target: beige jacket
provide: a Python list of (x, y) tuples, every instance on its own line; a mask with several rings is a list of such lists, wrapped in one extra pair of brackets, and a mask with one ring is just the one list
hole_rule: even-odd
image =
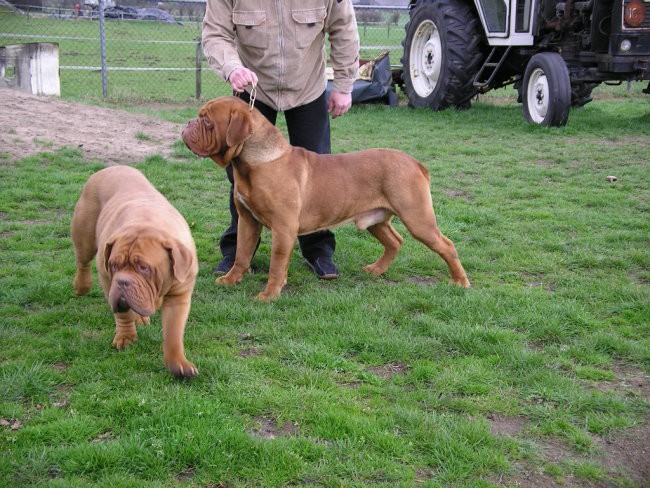
[(325, 33), (329, 36), (331, 62), (334, 72), (333, 90), (342, 93), (350, 93), (358, 70), (359, 37), (351, 0), (207, 0), (202, 36), (202, 45), (209, 64), (221, 76), (227, 81), (234, 68), (245, 67), (255, 72), (258, 78), (257, 98), (274, 109), (282, 111), (311, 102), (320, 96), (326, 88), (325, 66), (326, 62)]

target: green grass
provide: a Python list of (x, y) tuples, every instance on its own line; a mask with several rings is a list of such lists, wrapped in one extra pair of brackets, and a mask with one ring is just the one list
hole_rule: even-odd
[[(129, 100), (186, 101), (196, 96), (196, 79), (195, 75), (197, 40), (200, 36), (200, 22), (187, 22), (182, 25), (156, 22), (106, 20), (105, 27), (107, 65), (110, 69), (108, 75), (108, 97), (113, 100)], [(59, 46), (59, 57), (62, 97), (78, 99), (101, 99), (102, 90), (99, 24), (97, 20), (81, 19), (76, 20), (16, 15), (0, 8), (0, 45), (28, 42), (56, 42)], [(210, 98), (220, 83), (202, 56), (201, 61), (202, 96)], [(119, 70), (119, 68), (131, 68), (144, 67), (146, 71)]]
[[(650, 251), (648, 245), (650, 118), (646, 102), (601, 92), (606, 97), (572, 113), (566, 128), (552, 129), (526, 125), (518, 105), (477, 102), (470, 111), (436, 113), (403, 107), (359, 106), (332, 123), (334, 152), (389, 146), (410, 152), (429, 168), (439, 226), (455, 243), (474, 288), (465, 291), (449, 284), (445, 264), (395, 224), (406, 238), (403, 249), (384, 278), (370, 277), (360, 270), (381, 252), (371, 237), (349, 226), (337, 229), (339, 280), (320, 283), (304, 266), (296, 250), (290, 264), (288, 284), (280, 299), (269, 305), (251, 300), (263, 288), (268, 267), (270, 235), (266, 233), (254, 262), (260, 270), (234, 288), (216, 287), (211, 270), (218, 260), (217, 239), (228, 223), (226, 174), (211, 162), (193, 157), (179, 141), (176, 160), (153, 157), (135, 164), (190, 222), (201, 266), (185, 338), (187, 355), (201, 373), (194, 381), (174, 381), (162, 364), (160, 317), (139, 328), (139, 341), (122, 353), (110, 347), (114, 328), (110, 312), (97, 284), (86, 298), (73, 295), (74, 258), (68, 233), (72, 210), (84, 181), (103, 165), (85, 161), (77, 150), (65, 149), (12, 162), (0, 152), (0, 336), (0, 416), (8, 425), (0, 426), (0, 486), (107, 486), (116, 487), (373, 486), (486, 487), (515, 482), (520, 471), (536, 472), (555, 482), (606, 483), (610, 486), (636, 486), (628, 474), (614, 475), (601, 464), (603, 439), (616, 440), (648, 418), (648, 398), (627, 380), (650, 371)], [(195, 116), (195, 109), (147, 110), (175, 122)], [(545, 445), (561, 445), (563, 459), (544, 457)], [(495, 432), (496, 418), (515, 427), (507, 436)]]

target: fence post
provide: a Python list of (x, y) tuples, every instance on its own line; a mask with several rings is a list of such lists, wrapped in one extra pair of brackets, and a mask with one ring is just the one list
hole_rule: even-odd
[(105, 0), (99, 0), (99, 17), (100, 39), (101, 72), (102, 88), (102, 94), (103, 98), (107, 98), (107, 72), (106, 49), (105, 22), (104, 10), (105, 8)]
[(199, 100), (201, 96), (201, 86), (202, 78), (201, 80), (202, 72), (202, 55), (201, 36), (197, 40), (195, 59), (195, 95), (197, 100)]

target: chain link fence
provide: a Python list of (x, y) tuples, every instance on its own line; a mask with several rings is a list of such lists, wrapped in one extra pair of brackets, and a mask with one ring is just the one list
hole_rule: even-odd
[[(201, 26), (206, 2), (177, 1), (117, 5), (111, 0), (105, 0), (103, 22), (101, 22), (98, 0), (79, 0), (25, 0), (17, 0), (11, 4), (0, 0), (0, 46), (32, 42), (49, 42), (59, 44), (59, 59), (62, 97), (72, 99), (107, 99), (123, 102), (180, 102), (192, 99), (207, 99), (229, 93), (229, 87), (208, 67), (200, 45)], [(402, 51), (401, 43), (408, 14), (406, 7), (379, 7), (355, 6), (361, 42), (361, 59), (371, 59), (388, 49), (392, 65), (400, 62)]]

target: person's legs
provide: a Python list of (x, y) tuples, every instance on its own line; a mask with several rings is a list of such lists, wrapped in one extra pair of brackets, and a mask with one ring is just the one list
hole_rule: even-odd
[[(285, 116), (290, 143), (295, 146), (302, 147), (320, 154), (327, 154), (331, 153), (330, 130), (330, 122), (327, 110), (327, 101), (326, 96), (324, 92), (318, 99), (307, 104), (285, 111)], [(334, 235), (331, 231), (327, 230), (298, 237), (302, 254), (310, 268), (322, 279), (335, 279), (338, 275), (338, 271), (332, 259), (336, 244)]]
[[(237, 240), (237, 234), (238, 214), (234, 203), (233, 192), (234, 187), (233, 170), (231, 164), (225, 168), (230, 185), (229, 207), (231, 218), (230, 226), (222, 235), (219, 241), (220, 250), (222, 255), (222, 258), (213, 271), (216, 274), (224, 274), (228, 272), (233, 265), (236, 252)], [(274, 126), (277, 118), (277, 112), (270, 107), (256, 100), (255, 105), (260, 111)], [(240, 95), (242, 99), (248, 102), (250, 99), (248, 93), (245, 92)]]
[(295, 146), (302, 147), (320, 154), (331, 154), (330, 129), (330, 122), (327, 110), (327, 100), (325, 91), (321, 96), (312, 102), (286, 111), (284, 113), (287, 125), (290, 143)]

